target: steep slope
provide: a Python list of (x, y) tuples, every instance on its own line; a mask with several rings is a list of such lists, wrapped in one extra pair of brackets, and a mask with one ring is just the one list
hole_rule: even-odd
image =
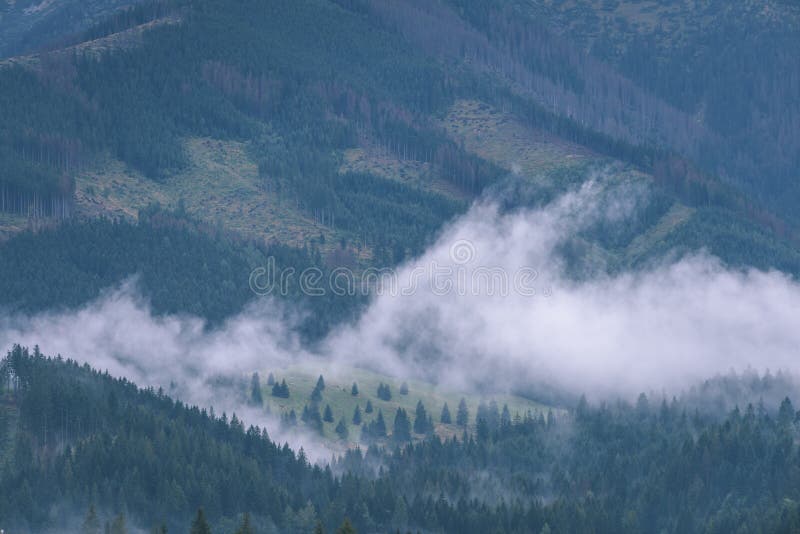
[(800, 272), (793, 218), (720, 177), (694, 156), (724, 139), (723, 133), (696, 119), (697, 112), (621, 75), (614, 63), (586, 54), (564, 37), (574, 28), (528, 22), (535, 12), (517, 3), (447, 3), (303, 0), (299, 2), (172, 0), (143, 5), (96, 23), (65, 49), (6, 62), (0, 68), (0, 109), (6, 119), (0, 126), (0, 185), (3, 235), (54, 224), (69, 217), (121, 216), (135, 222), (139, 211), (156, 202), (233, 235), (262, 244), (275, 241), (320, 252), (329, 266), (388, 266), (420, 253), (441, 228), (489, 188), (526, 186), (517, 204), (539, 205), (600, 173), (641, 184), (651, 195), (633, 223), (593, 229), (575, 237), (578, 256), (612, 269), (635, 268), (669, 254), (707, 248), (729, 263)]
[(728, 2), (718, 0), (659, 2), (581, 0), (558, 2), (513, 2), (518, 8), (599, 59), (612, 65), (639, 85), (693, 117), (694, 122), (718, 134), (724, 141), (715, 145), (702, 145), (703, 154), (694, 156), (711, 169), (740, 185), (796, 224), (797, 184), (800, 108), (797, 103), (800, 61), (793, 51), (800, 47), (800, 6), (795, 2), (780, 0), (752, 0)]
[(85, 30), (113, 12), (138, 2), (138, 0), (3, 0), (0, 4), (0, 58), (28, 53), (45, 47), (59, 44), (72, 35)]
[[(634, 407), (624, 403), (594, 407), (583, 401), (567, 415), (514, 417), (491, 406), (477, 410), (475, 430), (453, 439), (430, 438), (412, 445), (397, 440), (394, 449), (351, 450), (325, 467), (310, 465), (304, 453), (275, 443), (263, 428), (247, 426), (235, 415), (221, 415), (171, 399), (160, 390), (139, 389), (135, 384), (61, 358), (46, 358), (37, 351), (14, 347), (0, 363), (0, 526), (13, 532), (82, 532), (82, 525), (116, 521), (135, 529), (185, 531), (200, 507), (215, 532), (234, 532), (247, 513), (252, 528), (262, 532), (309, 533), (319, 526), (330, 533), (348, 517), (358, 532), (408, 530), (475, 533), (491, 531), (522, 533), (549, 531), (614, 533), (648, 531), (729, 532), (735, 528), (791, 532), (800, 525), (797, 415), (790, 400), (747, 408), (719, 416), (706, 410), (722, 394), (739, 391), (742, 402), (792, 388), (785, 378), (726, 377), (704, 385), (686, 400), (653, 402), (642, 394)], [(396, 430), (414, 421), (412, 415), (386, 422)]]

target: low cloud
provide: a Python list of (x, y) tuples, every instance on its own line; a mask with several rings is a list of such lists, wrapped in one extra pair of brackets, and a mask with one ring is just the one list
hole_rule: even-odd
[[(703, 253), (636, 272), (577, 278), (565, 274), (565, 264), (558, 251), (565, 240), (603, 218), (625, 222), (643, 196), (640, 191), (591, 181), (578, 190), (565, 195), (543, 208), (503, 211), (501, 202), (483, 201), (445, 229), (439, 239), (425, 254), (400, 268), (395, 279), (415, 289), (407, 294), (387, 293), (377, 296), (358, 322), (333, 331), (314, 353), (303, 347), (294, 332), (294, 325), (277, 301), (261, 297), (239, 316), (210, 331), (196, 317), (155, 317), (130, 283), (76, 312), (7, 317), (0, 321), (0, 344), (39, 344), (44, 353), (59, 353), (146, 385), (166, 387), (175, 382), (178, 394), (188, 402), (245, 413), (247, 422), (267, 423), (264, 411), (243, 408), (236, 398), (221, 398), (210, 384), (218, 376), (246, 377), (248, 373), (311, 361), (322, 370), (360, 365), (397, 376), (425, 377), (447, 388), (505, 390), (525, 388), (534, 383), (596, 398), (615, 396), (631, 397), (642, 391), (678, 392), (697, 381), (734, 369), (800, 371), (800, 286), (780, 272), (726, 269), (717, 259)], [(431, 274), (431, 265), (451, 270), (453, 287), (444, 292)], [(508, 274), (509, 291), (491, 291), (486, 270)], [(521, 272), (529, 273), (522, 291), (515, 276)], [(295, 435), (291, 442), (310, 446), (311, 441)]]

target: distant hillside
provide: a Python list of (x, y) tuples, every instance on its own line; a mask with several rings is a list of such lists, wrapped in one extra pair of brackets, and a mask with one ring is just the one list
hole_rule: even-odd
[(139, 0), (1, 0), (0, 5), (0, 58), (16, 55), (25, 54), (61, 44), (72, 35), (84, 31), (104, 17), (121, 8), (135, 4)]
[[(120, 217), (135, 223), (139, 212), (155, 202), (239, 238), (266, 246), (277, 242), (300, 249), (318, 250), (327, 266), (389, 266), (421, 253), (445, 223), (464, 212), (472, 200), (503, 183), (524, 184), (519, 204), (538, 206), (601, 172), (617, 181), (636, 182), (649, 192), (647, 207), (619, 228), (599, 227), (575, 237), (570, 256), (616, 269), (636, 268), (669, 254), (708, 249), (729, 264), (800, 272), (795, 196), (787, 180), (798, 167), (758, 146), (791, 147), (793, 112), (785, 93), (794, 78), (775, 76), (785, 57), (754, 66), (756, 78), (773, 80), (777, 101), (764, 108), (764, 127), (778, 136), (749, 141), (750, 126), (735, 131), (701, 113), (713, 103), (723, 117), (727, 95), (742, 103), (734, 73), (698, 79), (691, 97), (652, 78), (649, 70), (592, 47), (607, 33), (617, 51), (633, 46), (643, 26), (627, 27), (621, 20), (676, 24), (697, 14), (696, 8), (666, 9), (617, 2), (589, 5), (500, 2), (344, 0), (165, 0), (144, 3), (95, 20), (48, 52), (15, 57), (0, 62), (0, 111), (5, 119), (0, 126), (0, 240), (30, 228), (50, 227), (72, 218)], [(766, 40), (775, 24), (787, 43), (796, 37), (791, 6), (751, 23)], [(661, 32), (655, 48), (669, 60), (666, 68), (677, 69), (676, 43)], [(686, 26), (685, 50), (706, 50), (699, 40), (705, 18)], [(709, 12), (747, 28), (746, 10), (722, 10), (713, 4)], [(695, 66), (736, 64), (736, 57), (714, 57)], [(584, 24), (565, 22), (573, 12)], [(782, 168), (760, 165), (766, 157)]]

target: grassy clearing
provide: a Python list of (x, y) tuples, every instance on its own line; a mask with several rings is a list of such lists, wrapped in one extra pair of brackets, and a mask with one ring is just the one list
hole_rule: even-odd
[(663, 240), (670, 233), (680, 226), (688, 222), (694, 213), (694, 209), (678, 203), (675, 203), (665, 215), (652, 227), (645, 233), (638, 236), (630, 243), (625, 252), (626, 258), (631, 261), (646, 255), (648, 250), (654, 245)]
[(327, 243), (338, 243), (338, 235), (329, 228), (318, 224), (263, 187), (256, 164), (248, 157), (244, 143), (203, 138), (187, 139), (185, 146), (190, 162), (187, 168), (162, 182), (150, 180), (122, 163), (107, 156), (98, 160), (96, 164), (76, 177), (76, 200), (80, 215), (136, 218), (139, 210), (154, 202), (173, 207), (182, 204), (188, 213), (197, 218), (250, 238), (267, 242), (274, 239), (291, 245), (300, 246), (312, 239), (324, 235)]
[(460, 201), (471, 201), (472, 195), (453, 184), (437, 176), (429, 163), (413, 160), (401, 160), (377, 147), (367, 146), (366, 147), (349, 149), (344, 151), (340, 172), (357, 172), (368, 173), (385, 178), (399, 181), (428, 192), (442, 195)]
[[(447, 403), (454, 423), (460, 398), (465, 398), (469, 411), (469, 431), (475, 431), (475, 417), (479, 403), (495, 400), (500, 410), (507, 404), (512, 417), (516, 414), (523, 416), (528, 411), (545, 412), (550, 408), (520, 396), (505, 394), (487, 396), (467, 395), (462, 392), (444, 390), (429, 383), (408, 380), (408, 395), (402, 395), (400, 391), (403, 381), (365, 370), (352, 368), (326, 371), (322, 362), (319, 367), (292, 367), (285, 369), (262, 370), (261, 375), (265, 406), (274, 414), (284, 414), (293, 409), (299, 418), (305, 405), (311, 405), (311, 395), (319, 376), (323, 375), (326, 384), (319, 407), (321, 412), (330, 404), (334, 418), (334, 423), (324, 422), (324, 437), (329, 440), (340, 441), (334, 430), (340, 418), (344, 417), (349, 427), (348, 445), (355, 445), (359, 441), (361, 426), (352, 425), (352, 419), (356, 406), (360, 406), (362, 414), (362, 425), (373, 421), (380, 409), (383, 413), (388, 432), (391, 433), (396, 410), (401, 407), (406, 410), (413, 424), (417, 403), (421, 401), (434, 422), (436, 434), (443, 438), (462, 435), (464, 429), (455, 424), (441, 424), (440, 417), (443, 406)], [(266, 384), (267, 378), (271, 371), (277, 381), (286, 380), (291, 395), (288, 399), (271, 396), (271, 387)], [(377, 389), (380, 383), (389, 384), (392, 395), (391, 400), (385, 401), (377, 398)], [(370, 415), (364, 412), (368, 400), (372, 403), (374, 410)], [(354, 381), (360, 391), (356, 397), (350, 393)]]
[(462, 142), (467, 150), (514, 172), (529, 178), (534, 182), (547, 183), (554, 178), (553, 171), (562, 172), (566, 169), (581, 169), (600, 158), (581, 146), (566, 142), (547, 133), (527, 127), (508, 113), (503, 112), (481, 102), (470, 100), (459, 100), (451, 108), (440, 124), (455, 141)]
[(0, 243), (8, 239), (15, 234), (20, 232), (28, 228), (28, 219), (24, 216), (1, 212), (0, 213)]

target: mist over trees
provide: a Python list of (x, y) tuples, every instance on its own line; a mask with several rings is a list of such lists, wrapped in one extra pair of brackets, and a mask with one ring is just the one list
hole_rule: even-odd
[[(6, 526), (39, 529), (51, 524), (53, 511), (83, 510), (81, 522), (90, 530), (114, 524), (167, 526), (171, 531), (192, 528), (224, 532), (247, 527), (306, 533), (319, 522), (332, 532), (350, 518), (356, 531), (408, 529), (478, 532), (495, 529), (511, 532), (541, 531), (546, 526), (555, 531), (633, 532), (666, 530), (727, 532), (739, 527), (793, 530), (800, 519), (798, 500), (798, 412), (787, 397), (777, 405), (741, 405), (722, 415), (699, 410), (681, 400), (640, 397), (639, 402), (591, 405), (584, 400), (563, 415), (528, 413), (513, 417), (490, 403), (480, 408), (482, 429), (452, 438), (431, 437), (414, 443), (396, 441), (400, 454), (374, 447), (348, 450), (323, 469), (308, 463), (303, 454), (272, 442), (264, 429), (246, 427), (236, 415), (217, 417), (153, 391), (76, 363), (15, 347), (0, 364), (0, 423), (7, 439), (0, 441), (5, 460), (0, 483), (0, 513)], [(393, 432), (410, 438), (409, 415), (399, 409), (394, 416)], [(351, 429), (342, 417), (335, 432), (346, 440)], [(538, 497), (544, 493), (554, 497), (546, 504)], [(609, 463), (608, 458), (626, 458), (630, 461)], [(478, 481), (472, 476), (477, 468), (484, 474)], [(447, 491), (449, 502), (434, 497)], [(731, 494), (739, 504), (730, 507)], [(121, 493), (118, 480), (126, 480)]]
[[(651, 355), (666, 353), (649, 338), (627, 346), (608, 332), (626, 319), (589, 317), (610, 310), (606, 296), (623, 296), (623, 308), (646, 312), (674, 296), (679, 303), (652, 316), (659, 325), (689, 316), (694, 339), (668, 339), (671, 368), (710, 369), (684, 362), (724, 346), (725, 363), (782, 361), (794, 317), (782, 308), (800, 276), (800, 6), (787, 0), (673, 2), (473, 0), (187, 0), (0, 1), (0, 327), (53, 340), (73, 329), (78, 348), (101, 342), (139, 381), (16, 344), (0, 362), (0, 527), (7, 532), (260, 532), (659, 533), (800, 532), (800, 387), (789, 373), (743, 371), (703, 378), (675, 396), (638, 389)], [(491, 205), (487, 219), (512, 221), (491, 237), (511, 242), (517, 264), (538, 262), (521, 244), (553, 228), (528, 228), (520, 218), (594, 183), (591, 204), (570, 204), (580, 217), (593, 210), (614, 215), (559, 234), (551, 255), (562, 294), (552, 317), (576, 316), (542, 331), (577, 340), (590, 327), (605, 342), (592, 346), (527, 343), (482, 343), (470, 336), (486, 324), (505, 335), (529, 307), (467, 302), (457, 314), (403, 300), (405, 325), (382, 313), (385, 329), (360, 338), (363, 311), (380, 296), (329, 292), (312, 297), (296, 278), (258, 304), (274, 315), (257, 317), (251, 274), (272, 261), (276, 276), (312, 270), (326, 280), (341, 267), (359, 284), (370, 270), (413, 267), (476, 206)], [(527, 362), (546, 349), (554, 361), (569, 352), (600, 363), (570, 368), (569, 381), (601, 388), (620, 346), (646, 364), (611, 377), (636, 391), (629, 401), (597, 391), (560, 393), (558, 378), (535, 369), (543, 383), (506, 385), (496, 357)], [(400, 354), (397, 376), (346, 373), (341, 367), (300, 378), (271, 359), (271, 352), (313, 353), (351, 325), (356, 347), (373, 360)], [(184, 357), (214, 394), (230, 393), (238, 412), (221, 413), (172, 397), (179, 387), (152, 388), (139, 328), (155, 325), (172, 344), (147, 337), (164, 368)], [(226, 350), (242, 352), (241, 317), (287, 326), (274, 345), (255, 343), (259, 363), (235, 368), (236, 376), (204, 376), (205, 341), (220, 335)], [(469, 365), (482, 387), (443, 394), (418, 376), (438, 373), (439, 341), (452, 348), (449, 373)], [(93, 333), (89, 320), (120, 294), (152, 321)], [(699, 281), (714, 280), (721, 303), (692, 310)], [(747, 333), (755, 348), (738, 350), (718, 323)], [(193, 142), (213, 144), (207, 163), (198, 162)], [(581, 289), (593, 292), (597, 307), (583, 306)], [(761, 299), (732, 299), (761, 288)], [(319, 444), (333, 454), (317, 463)], [(197, 193), (188, 212), (182, 196)], [(681, 270), (701, 250), (703, 259)]]

